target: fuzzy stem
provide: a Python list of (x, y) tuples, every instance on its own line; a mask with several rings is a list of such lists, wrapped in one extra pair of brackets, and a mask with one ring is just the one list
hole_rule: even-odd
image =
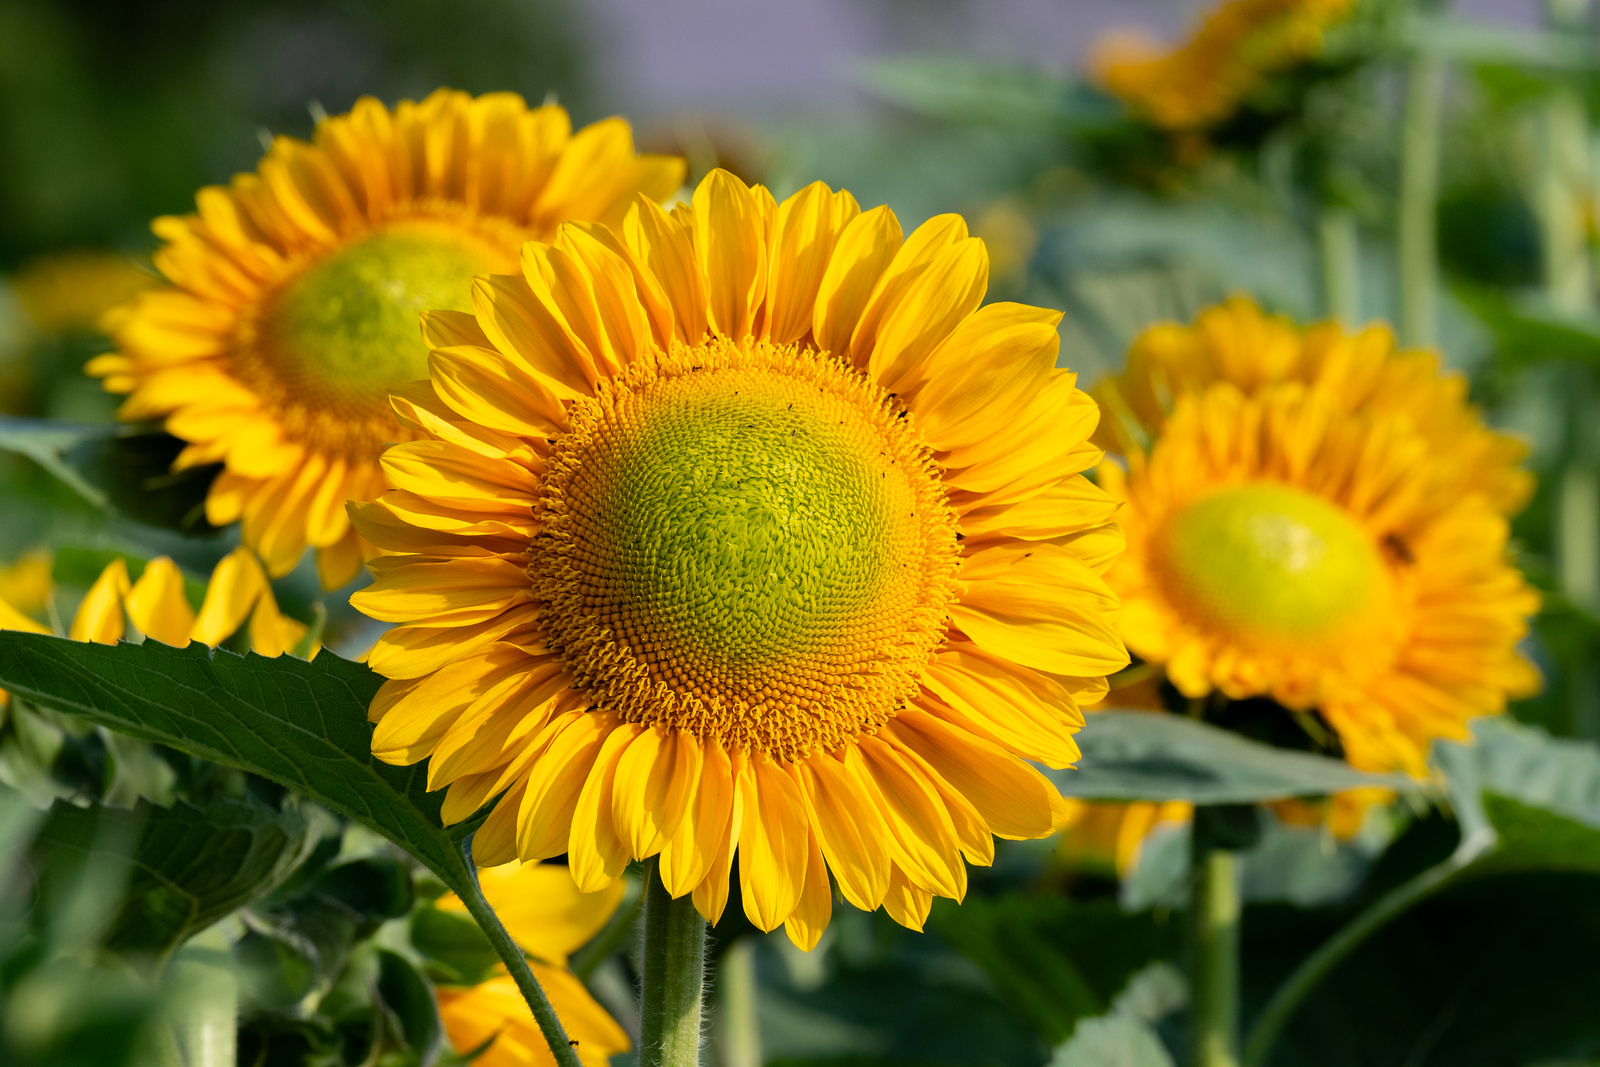
[(755, 965), (755, 938), (747, 936), (735, 941), (723, 954), (718, 974), (719, 1058), (720, 1067), (761, 1067), (762, 1059), (758, 1017), (758, 989)]
[(1444, 68), (1440, 57), (1424, 53), (1412, 59), (1408, 75), (1402, 136), (1398, 234), (1401, 342), (1408, 346), (1434, 346), (1436, 339), (1436, 298), (1437, 274), (1436, 223), (1439, 153), (1439, 129)]
[(521, 949), (513, 940), (483, 895), (477, 876), (477, 868), (472, 859), (470, 835), (461, 843), (469, 876), (457, 892), (470, 914), (496, 951), (524, 997), (555, 1060), (559, 1067), (583, 1067), (554, 1010), (535, 977)]
[(1345, 327), (1353, 327), (1360, 321), (1358, 235), (1354, 213), (1345, 207), (1328, 205), (1322, 208), (1317, 219), (1317, 230), (1323, 280), (1325, 313)]
[(1192, 890), (1189, 910), (1191, 1007), (1191, 1067), (1238, 1067), (1239, 926), (1240, 902), (1236, 853), (1210, 845), (1197, 817), (1192, 840)]
[(705, 973), (706, 924), (688, 895), (673, 900), (660, 879), (656, 858), (646, 863), (642, 946), (640, 1067), (698, 1067), (702, 1035), (702, 1008)]

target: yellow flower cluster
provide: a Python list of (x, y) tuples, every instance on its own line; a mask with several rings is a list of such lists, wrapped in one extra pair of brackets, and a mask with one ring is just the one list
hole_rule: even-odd
[(1349, 14), (1354, 0), (1229, 0), (1210, 11), (1192, 37), (1170, 51), (1138, 34), (1116, 33), (1098, 41), (1090, 61), (1097, 82), (1155, 125), (1174, 132), (1195, 132), (1222, 123), (1269, 77), (1318, 53), (1326, 28)]

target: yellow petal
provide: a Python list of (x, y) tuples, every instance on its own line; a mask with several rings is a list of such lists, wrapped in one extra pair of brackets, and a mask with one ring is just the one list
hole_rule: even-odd
[[(593, 938), (604, 927), (623, 899), (627, 887), (618, 879), (599, 892), (585, 893), (579, 890), (568, 867), (563, 865), (513, 862), (479, 871), (482, 893), (516, 942), (527, 952), (550, 964), (564, 966), (568, 956)], [(439, 898), (435, 906), (443, 910), (465, 913), (465, 905), (452, 893)]]
[[(719, 742), (709, 736), (701, 742), (685, 732), (686, 745), (682, 755), (686, 772), (695, 775), (698, 785), (688, 799), (685, 814), (676, 832), (667, 839), (660, 853), (659, 870), (664, 885), (674, 898), (694, 890), (704, 882), (730, 836), (736, 836), (737, 827), (730, 828), (737, 800), (732, 760)], [(686, 751), (689, 747), (697, 748), (697, 752)]]
[(518, 816), (517, 842), (518, 856), (525, 861), (548, 858), (568, 851), (573, 823), (573, 812), (603, 744), (615, 727), (614, 715), (602, 712), (572, 712), (546, 727), (549, 743), (528, 769), (527, 785)]
[(1037, 771), (993, 744), (914, 707), (906, 707), (895, 719), (895, 737), (920, 755), (971, 802), (994, 834), (1007, 839), (1031, 839), (1048, 835), (1052, 828), (1051, 807), (1056, 790)]
[(921, 932), (931, 909), (932, 894), (913, 884), (905, 872), (897, 866), (892, 869), (889, 890), (884, 901), (884, 909), (894, 921), (907, 928)]
[(182, 647), (188, 645), (196, 615), (186, 596), (184, 576), (170, 558), (162, 556), (149, 562), (139, 580), (132, 585), (126, 600), (128, 615), (137, 629), (149, 637), (166, 644)]
[(751, 755), (747, 771), (738, 782), (743, 801), (744, 820), (739, 843), (739, 859), (741, 891), (746, 915), (757, 928), (768, 932), (786, 921), (798, 902), (805, 884), (809, 830), (799, 786), (788, 772), (761, 752)]
[[(738, 783), (746, 776), (746, 756), (742, 749), (723, 755), (729, 762), (731, 809), (720, 833), (716, 831), (715, 810), (701, 809), (708, 818), (708, 823), (697, 827), (698, 846), (704, 848), (711, 858), (704, 879), (694, 886), (692, 898), (697, 910), (714, 926), (719, 920), (728, 900), (732, 858), (745, 828), (744, 794)], [(709, 781), (712, 761), (712, 743), (709, 739), (705, 753), (707, 770), (702, 780)]]
[(799, 902), (785, 923), (785, 929), (792, 942), (804, 952), (810, 952), (816, 947), (831, 918), (832, 891), (823, 857), (814, 831), (809, 838), (809, 855), (804, 886)]
[(627, 844), (617, 832), (613, 816), (612, 794), (618, 759), (646, 728), (634, 723), (619, 723), (605, 739), (595, 759), (573, 811), (568, 849), (571, 873), (580, 890), (593, 893), (618, 880), (630, 858)]
[(767, 292), (766, 337), (779, 346), (797, 342), (811, 330), (819, 290), (843, 229), (861, 213), (858, 203), (847, 191), (835, 193), (820, 181), (812, 183), (783, 202), (777, 209)]
[(890, 862), (887, 843), (889, 831), (863, 778), (868, 774), (858, 750), (849, 744), (836, 755), (822, 754), (798, 762), (819, 845), (839, 884), (841, 893), (850, 903), (864, 911), (876, 910), (887, 891)]
[(191, 638), (213, 647), (219, 645), (243, 625), (267, 585), (266, 575), (254, 553), (241, 545), (223, 558), (213, 570), (202, 605), (191, 632)]
[(119, 556), (104, 569), (83, 599), (71, 624), (68, 635), (72, 640), (111, 644), (115, 644), (123, 637), (125, 626), (123, 602), (129, 591), (130, 585), (125, 562)]
[(707, 292), (710, 327), (725, 338), (738, 342), (751, 334), (755, 326), (755, 313), (765, 296), (767, 267), (766, 234), (762, 209), (756, 193), (728, 171), (716, 169), (699, 184), (694, 193), (694, 247)]
[(932, 786), (886, 743), (871, 735), (858, 741), (872, 783), (876, 786), (881, 806), (891, 831), (889, 841), (898, 867), (903, 867), (915, 883), (947, 897), (958, 898), (963, 893), (965, 878), (952, 819)]
[(812, 326), (818, 349), (845, 359), (849, 356), (851, 336), (880, 278), (902, 246), (902, 232), (899, 222), (888, 207), (882, 206), (861, 214), (846, 225), (838, 240), (818, 290)]

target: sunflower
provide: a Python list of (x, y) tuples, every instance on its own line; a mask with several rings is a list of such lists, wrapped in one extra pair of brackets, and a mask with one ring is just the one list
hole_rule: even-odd
[(1098, 802), (1069, 799), (1057, 849), (1057, 858), (1072, 866), (1123, 879), (1135, 869), (1143, 842), (1148, 834), (1163, 825), (1187, 825), (1192, 817), (1193, 805), (1183, 801)]
[(1210, 10), (1194, 34), (1175, 49), (1166, 50), (1141, 36), (1123, 32), (1112, 34), (1097, 42), (1090, 62), (1094, 77), (1107, 90), (1157, 126), (1173, 132), (1194, 132), (1223, 123), (1268, 77), (1317, 55), (1326, 28), (1348, 15), (1354, 0), (1229, 0)]
[[(607, 1067), (609, 1057), (629, 1050), (631, 1044), (624, 1032), (565, 965), (569, 954), (593, 938), (604, 927), (621, 902), (624, 888), (620, 881), (597, 893), (581, 894), (564, 866), (511, 863), (479, 872), (484, 895), (518, 945), (533, 958), (528, 962), (574, 1045), (578, 1058), (587, 1067)], [(436, 992), (441, 1019), (455, 1050), (463, 1056), (488, 1045), (472, 1062), (480, 1067), (549, 1067), (556, 1062), (513, 978), (499, 970), (484, 981), (465, 987), (440, 986)], [(453, 894), (447, 894), (434, 904), (441, 910), (465, 913), (465, 905)]]
[(920, 929), (934, 896), (962, 897), (968, 862), (990, 863), (993, 839), (1046, 836), (1061, 797), (1025, 759), (1060, 767), (1075, 761), (1080, 701), (1097, 699), (1127, 656), (1113, 629), (1117, 602), (1099, 576), (1121, 548), (1112, 500), (1078, 473), (1097, 461), (1095, 405), (1056, 364), (1058, 313), (1004, 302), (982, 308), (988, 255), (958, 216), (935, 217), (904, 239), (895, 216), (816, 183), (784, 201), (716, 170), (671, 215), (640, 197), (619, 230), (574, 223), (524, 250), (522, 275), (477, 278), (474, 316), (445, 310), (424, 316), (433, 379), (396, 392), (395, 410), (428, 438), (389, 449), (382, 462), (396, 489), (352, 511), (361, 534), (382, 550), (375, 583), (351, 601), (372, 617), (401, 624), (381, 638), (368, 662), (389, 679), (372, 703), (375, 755), (401, 765), (430, 758), (429, 787), (449, 787), (443, 816), (458, 821), (503, 793), (474, 838), (480, 864), (567, 854), (580, 889), (603, 888), (634, 858), (657, 856), (663, 885), (714, 923), (724, 909), (736, 855), (745, 914), (764, 931), (783, 924), (802, 949), (813, 946), (830, 918), (830, 870), (846, 900)]
[(217, 526), (242, 520), (244, 538), (277, 577), (292, 569), (308, 544), (315, 547), (323, 586), (335, 589), (354, 576), (363, 559), (343, 506), (347, 499), (370, 500), (386, 487), (376, 461), (384, 444), (411, 437), (387, 408), (387, 389), (426, 374), (427, 351), (418, 334), (417, 315), (423, 308), (469, 308), (471, 277), (515, 270), (521, 245), (569, 219), (618, 221), (636, 193), (664, 197), (683, 180), (681, 160), (635, 154), (628, 124), (613, 117), (572, 134), (567, 113), (556, 105), (530, 109), (516, 94), (469, 95), (441, 89), (419, 104), (405, 101), (392, 111), (368, 97), (349, 114), (321, 121), (311, 144), (280, 136), (255, 172), (197, 194), (198, 215), (160, 218), (152, 228), (165, 241), (155, 263), (171, 283), (107, 315), (106, 326), (118, 350), (89, 363), (109, 391), (131, 394), (119, 412), (124, 420), (164, 419), (167, 430), (188, 443), (173, 467), (223, 464), (207, 498), (207, 518)]
[[(207, 586), (198, 615), (188, 598), (186, 577), (169, 557), (159, 557), (143, 564), (136, 581), (131, 579), (127, 560), (119, 556), (106, 565), (81, 600), (65, 636), (76, 641), (115, 644), (128, 635), (128, 622), (139, 635), (181, 648), (196, 640), (215, 648), (248, 622), (251, 649), (270, 658), (295, 649), (307, 635), (306, 625), (281, 614), (261, 565), (250, 551), (241, 547), (219, 561)], [(42, 571), (45, 591), (9, 602), (0, 596), (0, 629), (49, 634), (53, 629), (34, 618), (52, 594), (48, 553), (34, 553), (0, 574), (0, 591), (24, 588), (36, 593)]]
[(1217, 691), (1232, 700), (1266, 696), (1291, 709), (1321, 711), (1352, 766), (1422, 774), (1433, 737), (1465, 738), (1468, 718), (1502, 711), (1507, 698), (1535, 690), (1538, 674), (1515, 649), (1539, 600), (1507, 558), (1508, 516), (1525, 501), (1531, 487), (1520, 443), (1488, 429), (1465, 400), (1465, 379), (1443, 371), (1430, 351), (1397, 351), (1390, 331), (1378, 325), (1351, 334), (1330, 323), (1302, 330), (1240, 298), (1203, 313), (1193, 326), (1159, 325), (1135, 343), (1126, 373), (1095, 390), (1109, 414), (1099, 439), (1124, 455), (1128, 468), (1102, 463), (1099, 483), (1120, 501), (1128, 549), (1107, 576), (1124, 601), (1120, 629), (1132, 652), (1163, 667), (1174, 687), (1192, 699)]

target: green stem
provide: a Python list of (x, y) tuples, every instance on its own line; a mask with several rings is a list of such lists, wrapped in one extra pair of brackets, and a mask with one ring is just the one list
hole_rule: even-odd
[(1238, 1067), (1239, 918), (1240, 902), (1236, 853), (1210, 845), (1197, 817), (1192, 840), (1192, 885), (1190, 909), (1191, 1067)]
[(568, 967), (580, 981), (588, 982), (597, 967), (619, 949), (634, 933), (642, 905), (642, 890), (632, 877), (626, 879), (624, 897), (615, 913), (598, 935), (571, 957)]
[(1346, 207), (1329, 205), (1322, 208), (1317, 221), (1318, 242), (1320, 253), (1326, 314), (1348, 328), (1360, 322), (1358, 234), (1354, 213)]
[(755, 938), (747, 936), (735, 941), (722, 956), (718, 976), (719, 1056), (720, 1067), (762, 1067), (762, 1059), (758, 1015), (758, 990), (755, 966)]
[(456, 888), (469, 913), (489, 940), (523, 995), (559, 1067), (583, 1067), (560, 1021), (534, 975), (521, 949), (513, 940), (483, 895), (471, 851), (471, 834), (461, 843), (469, 876), (463, 885)]
[(176, 1001), (176, 1011), (171, 1025), (184, 1067), (234, 1067), (237, 1061), (238, 983), (233, 970), (229, 944), (218, 929), (214, 928), (193, 939), (174, 956), (165, 980)]
[(1390, 891), (1331, 937), (1302, 962), (1274, 994), (1249, 1034), (1244, 1050), (1243, 1067), (1264, 1067), (1276, 1040), (1303, 1000), (1337, 965), (1370, 936), (1396, 917), (1439, 889), (1478, 853), (1459, 852), (1450, 858)]
[(646, 862), (644, 898), (641, 991), (641, 1034), (638, 1067), (697, 1067), (702, 1039), (701, 1020), (705, 973), (706, 924), (689, 895), (673, 900), (660, 879), (656, 858)]
[(1408, 75), (1402, 135), (1400, 190), (1398, 213), (1398, 251), (1401, 343), (1410, 346), (1432, 346), (1436, 340), (1436, 299), (1437, 275), (1436, 222), (1439, 156), (1439, 129), (1444, 68), (1440, 57), (1424, 53), (1412, 59)]

